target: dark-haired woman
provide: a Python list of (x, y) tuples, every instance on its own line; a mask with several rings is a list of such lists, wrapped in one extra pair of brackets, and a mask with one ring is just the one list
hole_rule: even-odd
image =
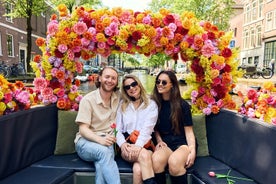
[(156, 84), (153, 90), (153, 99), (156, 101), (159, 108), (159, 114), (157, 123), (155, 127), (155, 136), (157, 143), (155, 150), (152, 157), (153, 166), (157, 183), (164, 184), (166, 183), (165, 172), (166, 165), (168, 168), (172, 184), (187, 184), (187, 177), (186, 170), (193, 165), (196, 157), (196, 143), (193, 131), (192, 115), (191, 114), (190, 105), (181, 97), (177, 78), (173, 71), (161, 71), (156, 78)]
[[(151, 136), (154, 130), (158, 114), (158, 109), (156, 103), (147, 95), (145, 90), (140, 81), (135, 75), (127, 75), (123, 78), (121, 90), (122, 99), (119, 106), (117, 113), (117, 118), (116, 120), (118, 133), (117, 134), (117, 143), (121, 149), (121, 154), (122, 158), (129, 162), (133, 163), (133, 183), (136, 184), (144, 183), (151, 184), (155, 184), (154, 177), (154, 173), (152, 165), (152, 151), (148, 150), (146, 145), (151, 140)], [(138, 134), (134, 134), (135, 131)]]

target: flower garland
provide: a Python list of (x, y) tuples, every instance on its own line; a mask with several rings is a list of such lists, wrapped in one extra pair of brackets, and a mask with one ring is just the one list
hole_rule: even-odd
[(229, 49), (229, 44), (232, 38), (232, 34), (221, 31), (214, 25), (207, 21), (201, 21), (197, 20), (193, 13), (184, 11), (181, 15), (174, 14), (165, 9), (161, 9), (158, 13), (152, 13), (151, 11), (137, 12), (120, 8), (94, 10), (86, 7), (77, 7), (70, 15), (64, 3), (57, 7), (60, 16), (53, 15), (47, 27), (47, 35), (46, 39), (42, 38), (37, 39), (36, 43), (44, 54), (35, 56), (31, 64), (38, 78), (43, 78), (47, 81), (57, 97), (57, 103), (65, 98), (61, 95), (57, 95), (56, 89), (66, 91), (65, 94), (71, 93), (71, 105), (77, 103), (78, 99), (78, 95), (70, 89), (75, 88), (71, 84), (73, 80), (75, 72), (82, 73), (82, 65), (79, 58), (86, 60), (93, 57), (97, 54), (106, 57), (114, 53), (126, 52), (130, 54), (139, 53), (148, 56), (158, 53), (164, 53), (175, 60), (180, 56), (183, 61), (190, 63), (191, 75), (186, 79), (188, 84), (191, 88), (184, 96), (189, 96), (192, 100), (192, 107), (193, 113), (203, 112), (205, 114), (218, 113), (220, 108), (224, 107), (233, 109), (236, 108), (235, 104), (228, 93), (235, 87), (236, 78), (241, 75), (237, 69), (238, 62), (234, 59), (237, 57), (237, 49)]
[(276, 125), (276, 88), (272, 82), (265, 82), (259, 91), (258, 91), (254, 89), (249, 89), (246, 95), (245, 95), (240, 92), (238, 92), (238, 94), (242, 100), (242, 105), (239, 107), (238, 112), (251, 118), (256, 118), (268, 123), (272, 123), (272, 124)]

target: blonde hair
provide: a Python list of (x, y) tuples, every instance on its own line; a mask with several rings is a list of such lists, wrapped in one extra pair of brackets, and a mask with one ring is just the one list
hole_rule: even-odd
[(130, 74), (126, 75), (125, 75), (122, 81), (121, 89), (122, 105), (122, 111), (125, 112), (127, 106), (130, 104), (131, 100), (126, 91), (124, 88), (124, 82), (128, 79), (132, 79), (137, 82), (139, 87), (140, 87), (140, 97), (142, 102), (144, 102), (144, 106), (141, 108), (146, 108), (149, 104), (150, 101), (146, 91), (138, 77), (134, 75)]

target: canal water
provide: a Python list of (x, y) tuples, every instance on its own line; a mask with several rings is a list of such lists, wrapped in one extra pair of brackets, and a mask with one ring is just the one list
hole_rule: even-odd
[[(141, 70), (134, 70), (130, 73), (137, 76), (138, 77), (145, 88), (147, 92), (148, 93), (150, 94), (151, 93), (155, 83), (155, 76), (150, 75), (145, 72), (147, 71)], [(83, 82), (79, 88), (80, 91), (84, 94), (96, 89), (96, 88), (93, 81), (86, 81), (88, 82)], [(121, 85), (123, 76), (120, 76), (119, 79), (119, 86)]]

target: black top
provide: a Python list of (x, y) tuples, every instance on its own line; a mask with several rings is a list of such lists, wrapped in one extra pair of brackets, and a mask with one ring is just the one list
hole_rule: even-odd
[[(170, 101), (162, 101), (159, 115), (158, 122), (156, 125), (156, 130), (158, 130), (161, 135), (174, 135), (174, 133), (172, 129), (172, 124), (170, 116), (171, 114), (170, 115), (171, 110)], [(191, 126), (193, 125), (190, 105), (184, 100), (183, 99), (181, 103), (182, 109), (182, 118), (181, 116), (179, 122), (180, 126), (178, 127), (183, 127), (180, 130), (181, 135), (185, 135), (184, 131), (184, 126)]]

